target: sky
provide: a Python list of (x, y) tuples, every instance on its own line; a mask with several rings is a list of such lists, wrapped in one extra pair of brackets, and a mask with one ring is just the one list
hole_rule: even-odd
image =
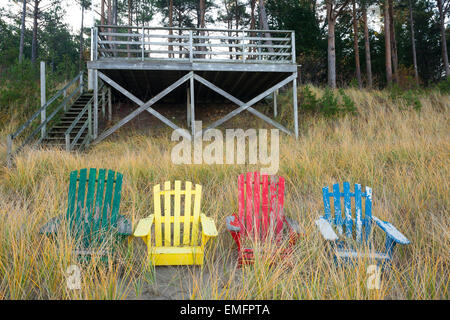
[[(72, 29), (76, 33), (80, 30), (81, 20), (81, 9), (79, 5), (73, 1), (63, 1), (62, 7), (66, 10), (66, 14), (64, 20)], [(14, 12), (20, 12), (22, 9), (22, 0), (15, 1), (9, 0), (0, 0), (0, 8), (10, 9)], [(92, 13), (90, 10), (85, 12), (84, 23), (86, 27), (91, 27), (93, 23), (92, 17)], [(49, 1), (47, 0), (42, 0), (42, 6), (44, 7), (48, 5)], [(96, 7), (100, 4), (100, 0), (93, 0)], [(31, 24), (31, 19), (28, 19), (27, 24)]]
[[(72, 29), (73, 33), (77, 34), (79, 32), (81, 23), (81, 9), (79, 5), (73, 0), (67, 1), (63, 1), (63, 7), (66, 11), (66, 14), (64, 20)], [(20, 13), (22, 6), (22, 0), (0, 0), (0, 8), (10, 8), (14, 12)], [(84, 23), (85, 27), (91, 27), (93, 24), (93, 12), (89, 10), (85, 12)], [(371, 27), (378, 31), (381, 29), (381, 25), (380, 20), (372, 17), (369, 22)], [(100, 0), (93, 0), (94, 6), (99, 13)], [(49, 4), (49, 0), (42, 0), (42, 6), (44, 7)], [(153, 23), (155, 26), (159, 24), (159, 19), (155, 19)], [(27, 23), (31, 28), (31, 19), (28, 19)], [(374, 11), (379, 11), (379, 7), (373, 7)], [(379, 16), (379, 12), (375, 12), (375, 16)], [(98, 13), (94, 13), (95, 16), (98, 17)]]

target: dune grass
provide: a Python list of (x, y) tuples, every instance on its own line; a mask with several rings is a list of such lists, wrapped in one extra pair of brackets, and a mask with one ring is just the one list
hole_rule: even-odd
[[(203, 271), (193, 268), (186, 298), (203, 299), (448, 299), (450, 244), (449, 185), (450, 134), (449, 117), (450, 97), (433, 92), (421, 97), (422, 110), (416, 111), (401, 100), (392, 101), (387, 92), (346, 89), (346, 93), (356, 102), (358, 115), (330, 119), (302, 114), (300, 118), (300, 139), (280, 134), (280, 167), (278, 173), (286, 178), (285, 214), (299, 221), (304, 233), (288, 262), (268, 265), (263, 257), (252, 267), (237, 268), (235, 246), (225, 227), (225, 217), (237, 210), (237, 174), (260, 168), (252, 165), (176, 165), (171, 162), (170, 130), (163, 131), (159, 137), (152, 137), (139, 132), (125, 130), (83, 153), (69, 153), (56, 148), (44, 149), (27, 148), (16, 157), (11, 168), (4, 166), (6, 155), (5, 136), (20, 124), (14, 116), (6, 117), (0, 128), (1, 137), (0, 152), (2, 163), (0, 180), (0, 299), (121, 299), (141, 297), (146, 287), (154, 283), (154, 270), (145, 265), (145, 248), (135, 239), (128, 248), (123, 248), (119, 257), (106, 264), (96, 261), (81, 266), (82, 278), (81, 290), (69, 290), (66, 285), (68, 266), (78, 263), (71, 253), (73, 244), (62, 236), (59, 242), (40, 236), (38, 230), (47, 220), (66, 210), (69, 171), (86, 167), (109, 168), (123, 173), (124, 180), (120, 213), (130, 216), (134, 224), (152, 211), (151, 187), (167, 180), (189, 180), (203, 185), (202, 211), (215, 220), (220, 235), (209, 246)], [(369, 261), (361, 261), (355, 266), (336, 266), (327, 254), (326, 246), (313, 223), (323, 209), (321, 190), (323, 186), (344, 181), (372, 186), (374, 194), (373, 215), (392, 223), (411, 240), (410, 246), (396, 246), (392, 268), (382, 275), (380, 290), (367, 290)], [(263, 123), (244, 113), (228, 125), (235, 127), (262, 127)], [(290, 96), (281, 96), (279, 118), (292, 126)], [(321, 89), (313, 88), (314, 92), (321, 94)]]

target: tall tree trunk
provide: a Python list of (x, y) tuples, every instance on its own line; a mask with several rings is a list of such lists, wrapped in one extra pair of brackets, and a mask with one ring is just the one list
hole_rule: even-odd
[(20, 35), (19, 54), (19, 62), (22, 62), (23, 60), (24, 39), (25, 27), (26, 8), (26, 0), (23, 0), (23, 6), (21, 20), (21, 31)]
[(356, 70), (356, 75), (358, 83), (358, 88), (362, 88), (361, 72), (360, 65), (359, 49), (358, 38), (358, 24), (356, 10), (356, 1), (354, 0), (352, 2), (353, 9), (352, 7), (353, 23), (354, 43), (355, 64)]
[(112, 20), (114, 25), (117, 25), (118, 11), (117, 4), (118, 6), (117, 0), (113, 0), (112, 16)]
[(239, 28), (240, 21), (239, 6), (238, 0), (235, 0), (235, 12), (236, 26), (236, 30), (240, 29)]
[(81, 4), (82, 10), (81, 20), (80, 35), (79, 61), (79, 71), (83, 70), (82, 69), (83, 56), (83, 52), (84, 48), (83, 49), (84, 43), (83, 31), (84, 25), (84, 3), (82, 0)]
[(335, 40), (335, 27), (336, 21), (333, 14), (333, 10), (331, 1), (327, 1), (326, 7), (327, 9), (328, 33), (328, 48), (327, 52), (328, 68), (328, 84), (332, 89), (336, 89), (336, 63)]
[(370, 43), (368, 25), (367, 13), (367, 9), (366, 5), (363, 5), (362, 12), (364, 26), (365, 48), (366, 73), (367, 81), (367, 86), (370, 90), (373, 86), (372, 81), (372, 73), (371, 62)]
[(205, 28), (205, 0), (198, 0), (200, 1), (199, 4), (199, 28)]
[(448, 78), (450, 74), (449, 62), (448, 57), (446, 40), (445, 29), (445, 15), (444, 13), (442, 0), (437, 0), (440, 17), (441, 40), (443, 42), (441, 43), (442, 49), (442, 55), (445, 72), (446, 77)]
[[(260, 21), (260, 23), (261, 25), (263, 30), (270, 30), (269, 27), (268, 22), (267, 15), (264, 3), (264, 0), (259, 0)], [(268, 48), (269, 52), (274, 52), (273, 48), (272, 47), (273, 44), (271, 40), (266, 41), (266, 43), (271, 46)], [(269, 32), (266, 32), (265, 35), (266, 38), (270, 38), (271, 36)]]
[[(182, 32), (181, 27), (182, 29), (182, 16), (180, 11), (176, 12), (178, 13), (178, 25), (179, 29), (178, 33), (181, 37)], [(182, 58), (182, 46), (179, 46), (179, 52), (180, 50), (179, 57), (180, 58)]]
[[(132, 0), (128, 0), (128, 25), (131, 26), (132, 26)], [(128, 50), (127, 57), (129, 58), (131, 57), (130, 46), (130, 44), (127, 44), (127, 52)], [(132, 31), (132, 29), (128, 29), (128, 33), (131, 33)], [(130, 37), (129, 38), (128, 36), (127, 41), (130, 41)]]
[(32, 52), (31, 59), (33, 63), (35, 63), (37, 59), (38, 43), (37, 39), (38, 29), (38, 24), (39, 6), (40, 0), (34, 0), (34, 4), (33, 21), (33, 26), (32, 45)]
[[(256, 28), (256, 19), (255, 14), (256, 0), (251, 0), (251, 7), (250, 30), (255, 30)], [(255, 32), (251, 32), (250, 35), (251, 37), (255, 37), (256, 36)], [(250, 50), (256, 52), (256, 47), (255, 49), (252, 45)], [(252, 44), (255, 42), (253, 40), (249, 42)], [(250, 58), (252, 59), (255, 57), (253, 56)]]
[(100, 24), (103, 25), (105, 24), (105, 1), (107, 0), (101, 0), (101, 9)]
[(398, 61), (397, 46), (395, 33), (394, 12), (393, 4), (393, 0), (389, 0), (389, 20), (390, 28), (391, 52), (392, 59), (393, 73), (393, 78), (396, 83), (398, 83)]
[[(260, 21), (263, 30), (269, 30), (267, 15), (264, 3), (264, 0), (259, 0)], [(270, 37), (270, 33), (265, 33), (265, 37)]]
[[(106, 16), (107, 21), (107, 25), (111, 25), (112, 23), (112, 9), (111, 0), (108, 0), (107, 5), (107, 18)], [(108, 36), (108, 40), (111, 41), (112, 39), (112, 37), (110, 36)], [(109, 28), (109, 32), (112, 32), (111, 28)]]
[(413, 1), (409, 0), (409, 8), (410, 22), (411, 36), (412, 48), (413, 60), (414, 70), (416, 85), (419, 86), (419, 79), (417, 63), (416, 47), (415, 40), (414, 22), (413, 13), (412, 2)]
[(337, 88), (336, 79), (336, 63), (335, 40), (335, 21), (330, 21), (328, 27), (328, 52), (327, 57), (328, 55), (328, 85), (333, 89)]
[(392, 83), (392, 66), (391, 45), (390, 33), (389, 4), (389, 0), (385, 0), (384, 11), (384, 17), (385, 39), (385, 45), (386, 67), (386, 76), (387, 84), (389, 87)]
[[(199, 0), (198, 22), (197, 24), (201, 29), (205, 28), (205, 10), (206, 12), (205, 5), (205, 0)], [(196, 47), (198, 48), (198, 50), (205, 52), (206, 51), (206, 47), (204, 46)], [(205, 54), (198, 54), (197, 56), (200, 58), (204, 58), (205, 56)], [(204, 30), (203, 29), (200, 33), (200, 36), (204, 36), (205, 34)], [(205, 39), (199, 39), (199, 43), (204, 43), (205, 41)]]
[(251, 0), (251, 11), (250, 28), (252, 30), (254, 30), (256, 26), (255, 9), (256, 4), (256, 0)]

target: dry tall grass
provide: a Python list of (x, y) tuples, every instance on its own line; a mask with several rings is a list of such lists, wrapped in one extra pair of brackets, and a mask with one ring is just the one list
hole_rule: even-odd
[[(66, 286), (66, 267), (77, 262), (72, 255), (70, 241), (56, 242), (39, 235), (38, 230), (48, 219), (64, 211), (66, 206), (69, 171), (85, 167), (111, 168), (124, 174), (121, 213), (131, 215), (134, 224), (152, 210), (151, 192), (153, 185), (169, 180), (189, 180), (203, 185), (202, 210), (216, 221), (219, 235), (210, 245), (203, 273), (197, 268), (189, 269), (190, 283), (185, 298), (208, 299), (448, 299), (449, 273), (449, 158), (450, 145), (449, 118), (450, 97), (434, 93), (420, 99), (423, 107), (419, 113), (389, 100), (385, 92), (368, 92), (351, 89), (345, 91), (355, 100), (360, 115), (332, 120), (308, 117), (300, 119), (300, 135), (299, 140), (281, 134), (279, 172), (287, 181), (285, 214), (299, 220), (305, 234), (300, 240), (290, 263), (268, 266), (261, 260), (252, 267), (237, 269), (234, 243), (226, 230), (224, 218), (237, 209), (237, 174), (259, 168), (248, 165), (173, 165), (170, 158), (171, 147), (168, 143), (169, 131), (156, 138), (135, 132), (115, 136), (84, 153), (69, 153), (56, 149), (27, 149), (18, 155), (12, 168), (1, 167), (0, 188), (0, 298), (7, 299), (104, 299), (121, 299), (129, 297), (141, 297), (146, 287), (152, 285), (155, 276), (144, 264), (143, 248), (136, 240), (129, 249), (133, 254), (123, 254), (116, 263), (104, 264), (93, 263), (82, 266), (82, 290), (69, 290)], [(361, 261), (357, 266), (339, 267), (326, 255), (325, 246), (313, 223), (323, 209), (321, 187), (344, 181), (371, 186), (374, 191), (374, 215), (391, 222), (411, 240), (411, 245), (395, 248), (392, 270), (383, 275), (380, 290), (366, 289), (368, 261)], [(8, 119), (2, 124), (0, 152), (1, 160), (5, 159), (5, 136), (20, 123)], [(246, 123), (258, 127), (262, 123), (242, 114), (233, 124)], [(288, 97), (282, 99), (281, 118), (289, 119), (290, 101)], [(182, 273), (182, 267), (173, 271)]]

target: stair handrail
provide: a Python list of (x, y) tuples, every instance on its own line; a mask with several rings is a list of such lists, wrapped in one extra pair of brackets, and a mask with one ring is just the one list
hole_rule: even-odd
[[(83, 144), (88, 143), (89, 139), (92, 140), (92, 106), (95, 96), (93, 96), (86, 104), (84, 108), (81, 110), (77, 116), (72, 122), (68, 129), (64, 132), (65, 138), (66, 151), (71, 151), (75, 145), (78, 141), (84, 131), (88, 128), (88, 135), (83, 142)], [(88, 117), (72, 141), (70, 141), (70, 134), (86, 112), (88, 112)], [(106, 86), (102, 83), (99, 89), (100, 93)]]
[[(64, 106), (65, 110), (67, 103), (78, 93), (80, 96), (83, 92), (84, 85), (83, 80), (83, 72), (80, 72), (76, 77), (69, 82), (60, 90), (52, 97), (40, 108), (21, 126), (13, 133), (7, 136), (7, 165), (10, 166), (11, 165), (12, 157), (16, 154), (28, 143), (32, 140), (39, 131), (51, 121), (54, 117)], [(26, 137), (21, 145), (17, 149), (13, 151), (13, 141), (26, 129), (27, 129), (38, 116), (58, 99), (63, 93), (66, 97), (51, 114), (31, 133)], [(68, 89), (79, 80), (79, 84), (68, 96), (67, 93)], [(37, 143), (41, 142), (44, 137), (41, 137)]]

